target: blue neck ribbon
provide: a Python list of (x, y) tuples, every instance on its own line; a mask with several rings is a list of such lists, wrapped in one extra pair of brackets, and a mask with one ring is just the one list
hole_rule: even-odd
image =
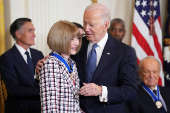
[(65, 58), (63, 58), (59, 55), (51, 52), (49, 55), (53, 56), (57, 58), (64, 63), (67, 68), (70, 74), (71, 73), (73, 72), (73, 64), (71, 60), (71, 70), (70, 67), (66, 61), (63, 59)]
[[(157, 96), (145, 85), (142, 81), (142, 85), (147, 92), (154, 98), (155, 102), (158, 101), (160, 101), (159, 96), (159, 88), (157, 84)], [(158, 98), (157, 99), (157, 97), (158, 97)]]

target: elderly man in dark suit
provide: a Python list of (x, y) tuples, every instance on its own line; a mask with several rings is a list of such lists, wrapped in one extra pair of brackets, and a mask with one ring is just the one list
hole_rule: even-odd
[(43, 54), (40, 51), (30, 48), (30, 46), (35, 44), (34, 39), (36, 35), (34, 34), (35, 29), (30, 19), (26, 18), (19, 18), (14, 21), (10, 27), (10, 32), (13, 37), (16, 41), (16, 42), (13, 47), (3, 54), (0, 58), (0, 68), (3, 81), (4, 80), (7, 90), (8, 95), (7, 100), (5, 104), (5, 113), (39, 113), (41, 112), (39, 92), (40, 92), (39, 85), (39, 84), (34, 78), (34, 74), (35, 66), (39, 60), (43, 58)]
[[(85, 112), (90, 113), (125, 113), (126, 111), (125, 106), (125, 102), (136, 98), (137, 94), (137, 82), (135, 74), (137, 70), (134, 50), (129, 46), (117, 40), (108, 34), (107, 31), (110, 21), (110, 12), (107, 7), (102, 4), (96, 3), (90, 5), (85, 9), (83, 21), (83, 27), (87, 38), (82, 38), (82, 45), (81, 49), (78, 54), (72, 57), (76, 62), (78, 70), (78, 74), (80, 79), (80, 87), (81, 85), (80, 93), (80, 106)], [(36, 67), (37, 70), (40, 70), (40, 65), (41, 67), (44, 60), (39, 61)]]
[[(85, 31), (86, 37), (82, 39), (82, 46), (80, 52), (75, 56), (75, 60), (79, 71), (80, 83), (81, 87), (80, 92), (81, 96), (80, 97), (81, 108), (88, 113), (125, 113), (125, 101), (131, 100), (136, 98), (137, 92), (137, 82), (135, 74), (137, 70), (135, 58), (135, 54), (132, 48), (125, 44), (115, 39), (108, 34), (107, 30), (109, 26), (110, 18), (110, 12), (107, 7), (102, 4), (96, 3), (89, 6), (85, 9), (83, 21), (83, 27)], [(98, 46), (94, 49), (95, 44)], [(94, 53), (97, 56), (93, 56)], [(91, 57), (97, 57), (96, 58)]]
[(139, 68), (139, 73), (141, 78), (143, 82), (139, 87), (137, 98), (137, 99), (134, 100), (128, 103), (129, 109), (129, 113), (170, 113), (170, 89), (165, 87), (158, 86), (158, 82), (161, 66), (160, 62), (154, 57), (153, 56), (149, 56), (140, 61)]

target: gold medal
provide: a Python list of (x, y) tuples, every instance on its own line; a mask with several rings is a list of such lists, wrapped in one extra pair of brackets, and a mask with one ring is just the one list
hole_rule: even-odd
[(70, 75), (72, 81), (75, 81), (76, 77), (74, 73), (72, 72)]
[(156, 105), (158, 109), (162, 107), (162, 105), (161, 101), (157, 101), (156, 104)]

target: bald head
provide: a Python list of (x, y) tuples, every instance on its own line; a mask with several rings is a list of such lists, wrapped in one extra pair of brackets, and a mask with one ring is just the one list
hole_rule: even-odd
[(142, 60), (141, 61), (139, 65), (139, 74), (144, 84), (148, 87), (153, 90), (154, 88), (155, 90), (155, 88), (158, 83), (158, 82), (160, 71), (161, 66), (159, 61), (154, 57), (153, 56), (149, 56), (147, 57)]

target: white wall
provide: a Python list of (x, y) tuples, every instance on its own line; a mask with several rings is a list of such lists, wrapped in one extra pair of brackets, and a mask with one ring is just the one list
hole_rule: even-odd
[[(50, 51), (46, 43), (46, 40), (48, 32), (52, 25), (59, 20), (67, 20), (72, 22), (74, 21), (83, 24), (83, 15), (85, 7), (92, 3), (92, 0), (40, 0), (4, 0), (4, 4), (5, 24), (6, 42), (6, 46), (7, 50), (12, 47), (15, 41), (12, 38), (9, 33), (9, 29), (10, 25), (16, 18), (25, 17), (31, 18), (35, 27), (36, 31), (34, 32), (36, 33), (35, 46), (32, 47), (41, 50), (46, 56)], [(124, 20), (126, 24), (126, 34), (124, 40), (123, 38), (123, 42), (130, 45), (132, 32), (133, 12), (134, 4), (135, 0), (98, 0), (98, 3), (101, 3), (105, 5), (110, 9), (112, 19), (113, 18), (120, 18)], [(161, 19), (162, 27), (163, 28), (164, 28), (165, 20), (165, 16), (166, 10), (167, 0), (160, 0)]]

